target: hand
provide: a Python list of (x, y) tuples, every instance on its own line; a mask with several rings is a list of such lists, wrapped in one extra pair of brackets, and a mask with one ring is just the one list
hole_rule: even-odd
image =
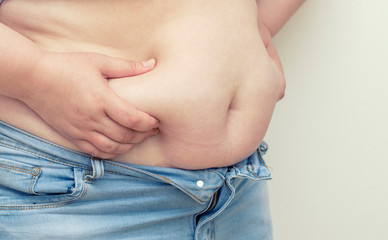
[(112, 158), (129, 150), (136, 144), (148, 137), (157, 134), (158, 120), (148, 114), (140, 111), (114, 93), (107, 83), (107, 78), (127, 77), (141, 74), (150, 70), (155, 66), (155, 61), (151, 60), (144, 67), (141, 63), (113, 58), (101, 54), (85, 53), (62, 53), (44, 52), (31, 75), (33, 85), (22, 100), (53, 128), (73, 143), (83, 152), (99, 158)]
[(263, 23), (259, 21), (258, 24), (259, 31), (264, 45), (266, 47), (268, 55), (270, 57), (277, 68), (280, 74), (281, 80), (279, 93), (278, 100), (280, 100), (284, 97), (286, 84), (284, 73), (280, 59), (274, 45), (272, 41), (271, 34), (267, 26)]

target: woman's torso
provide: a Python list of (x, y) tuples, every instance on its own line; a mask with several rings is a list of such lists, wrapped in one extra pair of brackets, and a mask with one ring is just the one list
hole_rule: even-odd
[[(149, 138), (129, 151), (113, 160), (130, 163), (194, 169), (201, 168), (225, 166), (238, 162), (252, 153), (262, 140), (269, 123), (278, 96), (279, 78), (267, 55), (257, 30), (255, 0), (215, 0), (211, 1), (199, 0), (182, 1), (178, 0), (135, 0), (89, 1), (9, 0), (4, 2), (0, 9), (0, 18), (2, 22), (24, 35), (46, 50), (65, 52), (95, 52), (127, 59), (143, 60), (153, 57), (159, 62), (153, 71), (137, 77), (109, 80), (110, 85), (119, 95), (133, 104), (138, 108), (160, 119), (160, 134)], [(16, 100), (0, 96), (0, 119), (22, 129), (61, 145), (78, 150), (72, 143), (52, 129), (24, 104)]]

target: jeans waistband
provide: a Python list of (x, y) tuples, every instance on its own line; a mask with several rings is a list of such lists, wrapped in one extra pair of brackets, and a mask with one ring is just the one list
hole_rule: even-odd
[(249, 178), (253, 180), (263, 180), (271, 178), (271, 173), (261, 156), (269, 149), (267, 145), (264, 141), (257, 150), (251, 156), (232, 166), (220, 168), (213, 168), (201, 170), (187, 170), (159, 167), (138, 165), (122, 163), (95, 158), (87, 154), (75, 151), (43, 139), (15, 127), (4, 122), (0, 121), (0, 146), (16, 148), (21, 151), (26, 151), (48, 160), (71, 166), (85, 169), (86, 172), (90, 172), (89, 178), (102, 178), (105, 172), (126, 175), (137, 176), (140, 178), (152, 178), (173, 185), (187, 194), (200, 203), (204, 203), (210, 199), (214, 193), (223, 185), (225, 181), (237, 177)]

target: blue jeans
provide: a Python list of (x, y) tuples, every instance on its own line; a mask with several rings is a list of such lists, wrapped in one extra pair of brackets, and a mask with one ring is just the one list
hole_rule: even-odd
[(253, 155), (234, 166), (193, 171), (177, 169), (126, 164), (94, 158), (88, 155), (65, 148), (42, 139), (0, 121), (0, 239), (145, 239), (149, 240), (156, 239), (181, 240), (196, 239), (200, 240), (209, 239), (258, 239), (263, 240), (272, 239), (272, 229), (266, 182), (261, 180), (269, 179), (271, 175), (261, 156), (267, 150), (264, 142)]

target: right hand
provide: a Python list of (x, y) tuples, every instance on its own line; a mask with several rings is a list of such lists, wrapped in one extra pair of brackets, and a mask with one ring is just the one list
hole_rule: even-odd
[(143, 66), (141, 63), (114, 58), (99, 54), (87, 53), (62, 53), (44, 52), (36, 66), (31, 77), (33, 81), (30, 90), (23, 96), (22, 100), (53, 128), (73, 143), (83, 152), (99, 158), (112, 158), (129, 150), (136, 144), (142, 141), (149, 136), (157, 134), (158, 120), (146, 113), (140, 111), (114, 93), (112, 89), (108, 86), (107, 79), (132, 76), (144, 73), (150, 70), (155, 66), (155, 62), (151, 62), (151, 66)]

